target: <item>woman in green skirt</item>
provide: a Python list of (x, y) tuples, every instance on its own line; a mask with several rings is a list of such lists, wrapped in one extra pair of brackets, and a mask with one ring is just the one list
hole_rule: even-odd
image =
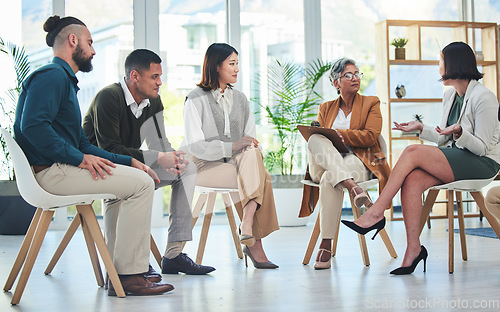
[(431, 187), (465, 179), (484, 179), (494, 177), (500, 169), (500, 130), (497, 115), (499, 107), (496, 96), (477, 81), (484, 76), (477, 69), (475, 56), (471, 48), (463, 42), (453, 42), (442, 50), (439, 65), (439, 72), (442, 77), (443, 85), (454, 87), (447, 90), (443, 97), (443, 115), (440, 126), (434, 128), (415, 121), (403, 123), (394, 123), (394, 129), (406, 132), (419, 130), (421, 138), (437, 143), (438, 147), (418, 144), (407, 146), (394, 168), (384, 189), (377, 200), (370, 209), (354, 222), (342, 221), (348, 227), (361, 234), (374, 230), (380, 231), (385, 225), (384, 211), (396, 194), (401, 188), (401, 203), (407, 238), (407, 247), (401, 267), (390, 272), (397, 275), (411, 274), (420, 261), (424, 259), (424, 271), (428, 252), (420, 243), (420, 223), (422, 208), (422, 193)]

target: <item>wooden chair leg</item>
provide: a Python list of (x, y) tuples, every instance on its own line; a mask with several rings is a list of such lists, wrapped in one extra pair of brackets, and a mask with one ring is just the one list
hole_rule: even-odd
[(41, 208), (37, 208), (24, 239), (12, 268), (3, 289), (5, 291), (9, 291), (12, 287), (24, 263), (25, 259), (33, 240), (34, 235), (38, 225), (43, 209)]
[(43, 241), (53, 216), (54, 212), (53, 210), (44, 210), (41, 215), (38, 225), (35, 232), (31, 246), (29, 248), (21, 274), (11, 301), (11, 304), (14, 305), (18, 304), (24, 291), (27, 282), (38, 254)]
[(74, 235), (74, 234), (80, 225), (81, 220), (78, 214), (73, 218), (73, 219), (58, 247), (44, 272), (46, 275), (50, 274), (67, 246)]
[(239, 259), (243, 259), (243, 255), (241, 246), (237, 233), (237, 229), (235, 221), (231, 202), (230, 197), (228, 193), (223, 193), (222, 195), (226, 210), (226, 216), (227, 216), (230, 227), (230, 229), (235, 247), (237, 254), (237, 255)]
[(380, 229), (379, 236), (382, 238), (383, 242), (391, 257), (396, 258), (397, 258), (397, 254), (389, 237), (385, 229), (382, 229), (381, 231)]
[(337, 231), (335, 237), (332, 242), (332, 257), (334, 257), (336, 255), (336, 251), (337, 247), (339, 234), (340, 228), (341, 215), (340, 213), (337, 227)]
[(205, 193), (201, 194), (200, 194), (198, 198), (192, 213), (192, 227), (193, 229), (195, 225), (207, 200), (208, 196), (208, 194), (203, 194)]
[(379, 234), (383, 241), (391, 257), (396, 258), (398, 257), (396, 252), (390, 239), (385, 229), (382, 229), (379, 233)]
[(447, 214), (448, 220), (449, 242), (449, 272), (450, 274), (454, 272), (454, 198), (453, 200), (454, 195), (454, 191), (449, 190), (448, 193)]
[(87, 225), (90, 233), (96, 245), (107, 272), (110, 280), (115, 290), (118, 297), (125, 297), (125, 293), (119, 278), (111, 257), (100, 228), (93, 210), (90, 206), (84, 205), (77, 205), (77, 211), (81, 214), (82, 218)]
[(204, 252), (211, 220), (213, 213), (215, 202), (217, 192), (210, 192), (208, 196), (207, 204), (201, 233), (196, 260), (195, 262), (198, 264), (201, 264)]
[(237, 213), (240, 220), (241, 221), (243, 217), (243, 207), (242, 207), (240, 198), (238, 192), (231, 192), (230, 195), (234, 205)]
[[(194, 229), (194, 225), (195, 226), (198, 219), (205, 204), (208, 196), (208, 194), (207, 194), (201, 193), (203, 194), (199, 194), (199, 196), (195, 205), (192, 212), (192, 229)], [(187, 241), (183, 241), (181, 247), (182, 251), (185, 246), (187, 242)], [(161, 263), (160, 266), (161, 268)]]
[(464, 220), (463, 206), (462, 197), (462, 192), (460, 191), (456, 191), (455, 193), (456, 195), (457, 209), (459, 228), (460, 237), (461, 245), (462, 257), (463, 261), (468, 259), (467, 253), (466, 238)]
[(151, 233), (150, 238), (150, 249), (154, 257), (157, 262), (159, 267), (161, 268), (162, 258), (162, 257)]
[[(94, 241), (87, 225), (81, 215), (78, 213), (76, 217), (81, 218), (80, 222), (82, 226), (82, 229), (86, 243), (89, 254), (92, 264), (94, 272), (98, 286), (103, 287), (104, 285), (104, 281), (101, 268), (99, 261), (97, 252), (96, 250)], [(93, 208), (89, 205), (91, 210)]]
[(483, 195), (480, 191), (476, 191), (478, 192), (470, 192), (471, 195), (480, 209), (490, 225), (492, 227), (498, 238), (500, 238), (500, 224), (495, 216), (492, 215), (486, 208)]
[(435, 189), (430, 189), (424, 202), (423, 209), (421, 214), (420, 225), (420, 233), (421, 233), (424, 227), (426, 222), (428, 223), (428, 228), (430, 228), (430, 213), (437, 197), (439, 193), (439, 190)]
[[(370, 264), (369, 257), (366, 244), (365, 236), (357, 233), (360, 246), (363, 262), (365, 266), (369, 266)], [(353, 197), (349, 193), (353, 215), (355, 220), (361, 216), (360, 209), (355, 206)]]
[(305, 265), (309, 264), (311, 257), (317, 242), (320, 232), (320, 222), (319, 213), (315, 223), (306, 251), (304, 258), (302, 263)]

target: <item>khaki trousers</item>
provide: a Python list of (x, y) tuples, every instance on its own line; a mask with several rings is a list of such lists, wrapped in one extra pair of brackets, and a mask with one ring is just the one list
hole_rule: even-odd
[(500, 220), (500, 186), (496, 186), (496, 187), (491, 188), (487, 193), (485, 197), (485, 205), (489, 212), (493, 215), (499, 220)]
[[(270, 174), (265, 168), (262, 159), (262, 155), (259, 149), (253, 148), (249, 150), (235, 155), (226, 163), (219, 161), (206, 161), (199, 159), (193, 159), (198, 169), (197, 185), (207, 187), (238, 188), (241, 205), (242, 208), (251, 200), (255, 200), (259, 207), (255, 213), (253, 225), (253, 234), (256, 239), (260, 239), (279, 229)], [(242, 211), (237, 212), (242, 215)]]
[(311, 177), (314, 182), (319, 183), (319, 203), (320, 231), (322, 239), (335, 239), (342, 208), (343, 196), (343, 186), (339, 183), (351, 178), (356, 182), (362, 182), (370, 179), (370, 172), (359, 158), (353, 154), (348, 154), (344, 156), (338, 152), (329, 139), (320, 134), (315, 134), (310, 137), (308, 142), (309, 164), (309, 172)]
[(107, 175), (105, 179), (94, 180), (88, 170), (65, 164), (55, 163), (50, 167), (35, 174), (36, 179), (43, 189), (53, 194), (60, 195), (92, 194), (107, 193), (113, 194), (118, 198), (119, 205), (104, 205), (103, 212), (105, 227), (105, 239), (118, 274), (138, 274), (148, 271), (150, 243), (151, 216), (154, 186), (154, 182), (148, 174), (135, 168), (119, 165), (112, 169), (113, 175)]

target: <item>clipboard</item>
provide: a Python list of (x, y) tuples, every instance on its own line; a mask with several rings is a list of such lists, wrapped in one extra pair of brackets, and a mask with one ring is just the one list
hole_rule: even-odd
[(298, 125), (297, 127), (299, 131), (307, 142), (312, 134), (321, 134), (328, 138), (332, 142), (334, 146), (339, 152), (344, 153), (348, 153), (349, 151), (345, 144), (343, 143), (341, 138), (334, 129), (328, 128), (309, 126), (302, 125)]

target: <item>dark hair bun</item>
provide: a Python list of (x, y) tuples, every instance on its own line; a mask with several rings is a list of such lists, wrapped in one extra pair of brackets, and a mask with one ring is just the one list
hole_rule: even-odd
[(52, 32), (58, 25), (61, 19), (58, 15), (54, 15), (54, 16), (49, 17), (46, 21), (43, 26), (44, 31), (48, 33)]

